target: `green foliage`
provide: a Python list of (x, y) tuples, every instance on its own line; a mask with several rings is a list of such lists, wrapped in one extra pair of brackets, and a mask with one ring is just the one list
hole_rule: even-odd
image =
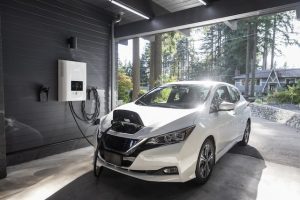
[(150, 43), (147, 43), (145, 47), (144, 51), (141, 57), (140, 64), (141, 62), (140, 69), (140, 76), (141, 86), (148, 86), (149, 82), (150, 70), (150, 62), (151, 52)]
[(161, 90), (153, 100), (154, 103), (166, 103), (170, 94), (172, 89), (170, 88), (165, 88)]
[(132, 91), (132, 86), (133, 86), (131, 78), (127, 75), (126, 74), (123, 70), (119, 70), (118, 75), (118, 98), (119, 100), (123, 100), (124, 104), (125, 103), (131, 102), (130, 101), (129, 93), (131, 89)]
[[(239, 69), (241, 73), (245, 73), (247, 49), (247, 40), (249, 39), (251, 44), (255, 43), (252, 37), (254, 33), (248, 34), (247, 30), (250, 24), (257, 26), (256, 49), (250, 48), (250, 54), (256, 54), (255, 68), (260, 67), (264, 69), (269, 65), (267, 57), (275, 57), (282, 54), (281, 49), (282, 46), (295, 45), (299, 45), (294, 28), (295, 11), (289, 11), (270, 15), (250, 18), (239, 20), (237, 25), (237, 29), (233, 30), (223, 23), (220, 23), (192, 29), (191, 37), (187, 37), (179, 32), (170, 32), (162, 35), (162, 48), (163, 74), (166, 76), (172, 76), (179, 80), (194, 80), (209, 79), (221, 81), (232, 82), (235, 74), (235, 69)], [(273, 59), (273, 65), (277, 64)], [(262, 66), (258, 65), (262, 62)], [(274, 48), (274, 54), (272, 53)]]
[(177, 80), (178, 79), (174, 76), (171, 76), (161, 75), (159, 79), (159, 81), (158, 79), (155, 83), (155, 87), (160, 86), (164, 84), (172, 82), (176, 82)]
[(139, 93), (139, 97), (140, 97), (147, 93), (147, 91), (145, 90), (140, 90)]
[(255, 103), (259, 104), (263, 104), (263, 103), (262, 99), (257, 99), (256, 98)]
[(300, 104), (300, 81), (298, 81), (297, 85), (292, 86), (288, 86), (286, 90), (275, 92), (269, 96), (268, 97), (268, 102), (283, 103)]
[[(264, 69), (271, 64), (267, 63), (270, 57), (275, 57), (282, 54), (280, 48), (284, 46), (295, 45), (300, 46), (297, 35), (294, 31), (295, 10), (271, 15), (242, 19), (237, 22), (237, 29), (233, 30), (224, 23), (220, 23), (192, 29), (189, 37), (179, 31), (166, 33), (162, 34), (162, 75), (155, 83), (155, 87), (165, 83), (184, 80), (199, 80), (208, 79), (232, 83), (236, 68), (242, 73), (245, 73), (246, 65), (246, 55), (256, 55), (254, 68), (259, 67)], [(128, 81), (132, 75), (132, 63), (119, 63), (119, 68), (122, 73), (120, 78), (127, 83), (126, 86), (119, 87), (120, 98), (125, 99), (125, 103), (129, 101), (128, 92), (132, 89), (132, 84)], [(149, 86), (151, 51), (150, 45), (148, 42), (141, 57), (141, 68), (140, 72), (141, 78), (141, 86), (145, 87)], [(298, 102), (298, 89), (291, 87), (283, 91), (279, 91), (270, 96), (268, 100), (284, 102)], [(248, 32), (249, 25), (257, 25), (257, 34)], [(257, 43), (256, 48), (252, 48), (247, 52), (247, 39), (253, 46)], [(253, 35), (258, 35), (254, 39)], [(273, 60), (274, 65), (277, 63)]]
[(125, 74), (126, 75), (130, 77), (132, 76), (132, 63), (128, 62), (126, 63), (122, 63), (119, 59), (118, 62), (118, 71)]

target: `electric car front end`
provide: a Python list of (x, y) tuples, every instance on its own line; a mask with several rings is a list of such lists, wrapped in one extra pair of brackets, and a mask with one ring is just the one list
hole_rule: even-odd
[(225, 83), (215, 82), (197, 82), (182, 82), (170, 83), (154, 89), (134, 102), (119, 107), (101, 119), (100, 131), (97, 137), (97, 145), (94, 164), (96, 173), (104, 167), (133, 177), (149, 181), (172, 182), (185, 182), (193, 179), (203, 185), (209, 178), (215, 164), (219, 159), (223, 155), (238, 142), (243, 145), (247, 145), (249, 138), (251, 121), (248, 103), (234, 86)]

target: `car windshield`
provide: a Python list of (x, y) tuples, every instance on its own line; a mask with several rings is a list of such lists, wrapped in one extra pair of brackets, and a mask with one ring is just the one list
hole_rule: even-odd
[(210, 86), (204, 85), (181, 85), (175, 84), (177, 85), (169, 85), (156, 88), (143, 96), (135, 102), (136, 104), (146, 106), (164, 107), (169, 108), (179, 108), (183, 109), (194, 108), (204, 103), (208, 95), (210, 90)]

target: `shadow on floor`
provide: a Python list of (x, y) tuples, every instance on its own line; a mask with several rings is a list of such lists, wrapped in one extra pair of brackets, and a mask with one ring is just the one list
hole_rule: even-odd
[[(155, 199), (174, 199), (178, 200), (199, 199), (209, 199), (213, 200), (224, 199), (235, 199), (239, 200), (246, 199), (256, 199), (258, 186), (265, 164), (264, 160), (235, 154), (226, 154), (217, 164), (209, 181), (203, 186), (196, 185), (192, 182), (182, 183), (164, 183), (146, 182), (133, 178), (105, 169), (98, 180), (94, 177), (92, 172), (89, 172), (78, 178), (48, 198), (52, 200), (65, 199), (99, 199), (108, 200), (112, 199), (116, 200)], [(252, 151), (256, 151), (254, 147), (251, 147)], [(235, 147), (232, 149), (236, 152)]]
[(254, 147), (249, 145), (245, 146), (241, 146), (238, 144), (236, 144), (233, 148), (229, 150), (229, 153), (238, 154), (244, 155), (252, 157), (259, 159), (264, 160), (264, 159), (260, 152)]

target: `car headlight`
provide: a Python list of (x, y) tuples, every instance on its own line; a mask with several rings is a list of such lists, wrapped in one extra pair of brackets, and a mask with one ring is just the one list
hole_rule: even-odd
[(175, 131), (162, 135), (161, 135), (154, 137), (148, 139), (145, 144), (148, 145), (164, 145), (178, 143), (184, 141), (190, 134), (193, 130), (194, 130), (195, 126), (190, 126), (192, 127), (189, 127)]

